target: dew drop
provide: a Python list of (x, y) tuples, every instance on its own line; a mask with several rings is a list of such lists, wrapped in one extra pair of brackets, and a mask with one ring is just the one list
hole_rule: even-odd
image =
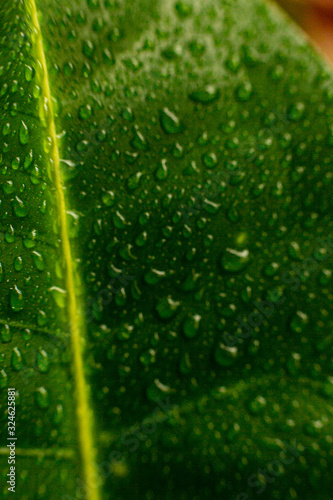
[(154, 285), (158, 283), (166, 276), (166, 272), (164, 271), (160, 271), (155, 269), (151, 269), (150, 271), (145, 274), (144, 278), (147, 284)]
[(43, 387), (40, 387), (36, 389), (35, 396), (37, 405), (41, 408), (47, 408), (49, 405), (49, 395), (47, 390)]
[(49, 361), (47, 353), (41, 348), (39, 348), (37, 352), (36, 361), (36, 363), (40, 371), (43, 373), (47, 372), (49, 365)]
[(256, 414), (261, 413), (264, 409), (266, 405), (266, 400), (260, 395), (258, 395), (254, 400), (250, 402), (249, 407), (249, 411), (250, 409), (251, 413)]
[(63, 406), (60, 404), (58, 404), (55, 410), (54, 417), (53, 416), (53, 421), (55, 425), (59, 425), (62, 422), (64, 413), (63, 410)]
[(23, 261), (22, 257), (19, 256), (15, 258), (14, 263), (14, 269), (17, 271), (21, 271), (23, 268)]
[(189, 95), (189, 97), (192, 101), (204, 104), (207, 104), (215, 101), (219, 98), (220, 92), (218, 88), (214, 85), (207, 85), (201, 89), (198, 90), (193, 92)]
[(43, 257), (39, 252), (35, 251), (33, 251), (32, 254), (34, 263), (36, 267), (39, 271), (43, 271), (45, 268)]
[(10, 290), (10, 305), (12, 309), (14, 312), (18, 312), (22, 310), (24, 306), (24, 300), (22, 292), (21, 292), (17, 286), (18, 285), (14, 285), (14, 286), (15, 287)]
[(13, 333), (9, 325), (7, 324), (1, 326), (1, 338), (2, 342), (7, 343), (9, 343), (12, 339)]
[(298, 311), (296, 313), (291, 320), (290, 325), (291, 328), (294, 332), (299, 333), (303, 333), (305, 330), (309, 322), (309, 320), (308, 316), (304, 312)]
[(115, 196), (114, 192), (110, 191), (106, 191), (108, 192), (103, 193), (102, 197), (102, 201), (104, 205), (109, 207), (114, 205), (115, 200)]
[(54, 300), (59, 307), (61, 308), (65, 308), (66, 304), (66, 300), (67, 296), (66, 291), (58, 287), (54, 286), (49, 289), (52, 295)]
[(224, 270), (228, 272), (239, 272), (246, 268), (249, 262), (250, 258), (249, 251), (246, 249), (240, 251), (233, 249), (227, 248), (225, 252), (222, 257), (221, 263)]
[(29, 141), (29, 130), (27, 126), (23, 120), (20, 125), (19, 132), (19, 138), (21, 145), (26, 145)]
[(3, 368), (0, 372), (0, 388), (4, 389), (7, 385), (8, 378), (7, 374)]
[(183, 325), (183, 331), (184, 335), (188, 338), (194, 338), (198, 333), (200, 325), (201, 317), (201, 316), (197, 314), (194, 315), (189, 317), (185, 320), (185, 321)]
[(160, 111), (160, 120), (161, 126), (164, 131), (169, 134), (174, 134), (179, 133), (182, 129), (182, 127), (179, 118), (172, 112), (167, 108), (162, 108), (164, 109)]
[(214, 357), (216, 361), (220, 366), (227, 367), (231, 366), (235, 361), (237, 359), (238, 349), (237, 347), (229, 347), (225, 345), (221, 342), (217, 347), (214, 352)]
[(22, 369), (23, 363), (22, 356), (18, 348), (16, 347), (15, 347), (12, 352), (11, 361), (12, 366), (14, 370), (18, 371)]
[(189, 354), (187, 353), (186, 353), (182, 355), (179, 367), (180, 372), (185, 375), (189, 374), (192, 370), (192, 366)]
[(167, 178), (168, 174), (167, 160), (163, 158), (155, 171), (155, 175), (157, 180), (164, 180)]
[(24, 202), (16, 196), (13, 202), (13, 206), (14, 212), (17, 217), (23, 218), (27, 216), (28, 214), (28, 209)]
[(156, 309), (161, 319), (169, 319), (175, 315), (180, 305), (180, 302), (176, 301), (175, 301), (170, 297), (172, 296), (168, 296), (159, 300), (157, 304)]

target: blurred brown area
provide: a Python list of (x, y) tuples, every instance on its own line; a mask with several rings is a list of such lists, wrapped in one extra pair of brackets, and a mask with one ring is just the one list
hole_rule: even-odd
[(333, 0), (276, 0), (302, 28), (306, 31), (317, 47), (326, 57), (333, 66)]

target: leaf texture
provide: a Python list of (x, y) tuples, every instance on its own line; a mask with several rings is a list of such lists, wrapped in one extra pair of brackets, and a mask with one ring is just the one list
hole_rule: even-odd
[(258, 1), (154, 1), (78, 0), (71, 2), (48, 0), (3, 0), (0, 7), (0, 135), (1, 139), (0, 306), (2, 408), (0, 458), (4, 498), (11, 494), (6, 483), (8, 470), (6, 387), (16, 387), (17, 493), (21, 499), (67, 499), (200, 500), (215, 498), (246, 500), (264, 492), (264, 499), (329, 499), (332, 485), (332, 295), (330, 281), (332, 270), (332, 76), (299, 31), (272, 6)]

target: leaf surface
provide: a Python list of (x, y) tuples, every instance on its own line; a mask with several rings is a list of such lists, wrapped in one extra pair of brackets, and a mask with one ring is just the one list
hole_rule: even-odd
[[(17, 491), (19, 498), (160, 499), (252, 498), (264, 492), (265, 499), (330, 499), (332, 457), (332, 320), (330, 279), (332, 271), (332, 76), (302, 36), (277, 10), (258, 1), (199, 1), (195, 2), (86, 0), (73, 2), (4, 0), (1, 5), (0, 73), (1, 195), (0, 297), (2, 415), (1, 466), (4, 496), (8, 495), (6, 387), (16, 387)], [(294, 461), (282, 462), (289, 450)]]

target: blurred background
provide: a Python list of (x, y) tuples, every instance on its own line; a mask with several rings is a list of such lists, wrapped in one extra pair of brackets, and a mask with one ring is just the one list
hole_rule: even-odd
[(333, 66), (333, 0), (276, 0), (296, 21), (308, 34), (318, 48), (326, 57)]

